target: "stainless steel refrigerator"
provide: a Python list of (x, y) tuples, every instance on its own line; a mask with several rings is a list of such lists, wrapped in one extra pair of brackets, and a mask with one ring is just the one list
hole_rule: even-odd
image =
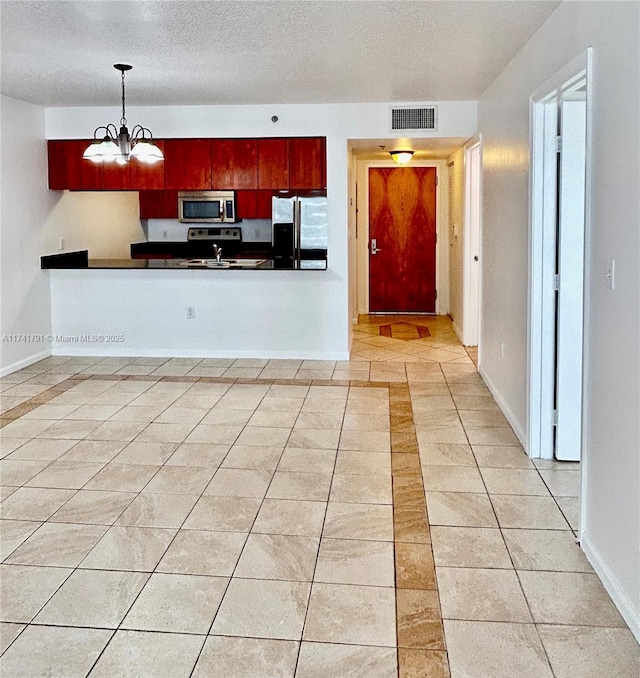
[(327, 253), (328, 225), (327, 196), (325, 192), (309, 192), (304, 194), (294, 193), (281, 194), (272, 198), (272, 212), (274, 260), (276, 265), (281, 268), (326, 268)]

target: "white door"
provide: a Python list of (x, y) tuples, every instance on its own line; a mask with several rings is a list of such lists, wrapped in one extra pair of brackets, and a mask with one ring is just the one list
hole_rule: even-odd
[(558, 277), (556, 345), (556, 377), (555, 408), (556, 412), (555, 457), (560, 460), (580, 461), (582, 420), (583, 328), (585, 196), (586, 160), (586, 101), (562, 101), (559, 108), (560, 126), (558, 193), (557, 271)]

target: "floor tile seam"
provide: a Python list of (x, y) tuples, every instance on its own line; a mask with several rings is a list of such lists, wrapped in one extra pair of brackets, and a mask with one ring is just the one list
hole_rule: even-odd
[[(92, 492), (93, 491), (104, 491), (102, 490), (77, 490), (75, 494), (66, 501), (43, 522), (51, 522), (57, 524), (70, 524), (93, 525), (107, 525), (110, 527), (115, 525), (117, 521), (128, 508), (132, 502), (136, 500), (141, 493), (141, 490), (135, 494), (118, 515), (115, 519), (113, 523), (88, 523), (80, 522), (68, 523), (64, 521), (52, 521), (51, 519), (54, 517), (56, 513), (63, 509), (70, 501), (78, 495), (80, 491)], [(96, 473), (93, 477), (95, 477)]]
[[(312, 577), (312, 581), (307, 599), (301, 631), (300, 643), (298, 649), (294, 671), (294, 676), (297, 672), (299, 663), (302, 644), (307, 623), (311, 598), (313, 591), (313, 585), (318, 565), (321, 544), (324, 537), (324, 533), (326, 524), (326, 519), (334, 481), (338, 455), (338, 450), (336, 450), (326, 503), (323, 518), (319, 541), (315, 559)], [(349, 386), (345, 403), (345, 410), (343, 411), (341, 429), (340, 427), (339, 442), (342, 436), (344, 422), (344, 418), (351, 388), (351, 386)]]
[[(148, 573), (147, 579), (127, 608), (126, 612), (125, 612), (109, 640), (102, 650), (100, 654), (96, 659), (88, 673), (89, 675), (98, 662), (100, 658), (112, 641), (118, 631), (122, 629), (122, 624), (133, 607), (139, 598), (154, 574), (158, 573), (157, 569), (163, 559), (174, 542), (184, 524), (200, 499), (203, 495), (208, 483), (207, 484), (190, 510), (182, 522), (180, 527), (176, 528), (137, 528), (140, 529), (174, 529), (175, 531), (172, 537), (156, 562), (152, 570), (143, 572)], [(82, 568), (81, 566), (84, 561), (97, 546), (110, 529), (110, 527), (86, 555), (75, 569), (94, 569), (92, 568)], [(164, 466), (166, 464), (166, 460), (157, 470), (145, 485), (138, 493), (134, 500), (143, 493), (142, 491)], [(231, 581), (231, 577), (229, 577), (222, 597), (211, 624), (212, 626), (224, 596), (225, 596)], [(198, 660), (205, 642), (203, 639), (203, 644), (198, 655)], [(194, 670), (197, 659), (191, 671), (192, 672)], [(248, 534), (245, 538), (245, 544), (248, 537)], [(121, 570), (128, 572), (133, 570)], [(133, 527), (131, 526), (121, 526), (124, 527)], [(168, 574), (177, 574), (175, 573), (165, 573)]]
[[(182, 527), (195, 507), (199, 500), (203, 495), (205, 490), (208, 485), (208, 482), (207, 484), (198, 497), (198, 498), (189, 511), (179, 527), (177, 528), (150, 528), (140, 527), (136, 529), (174, 529), (175, 531), (172, 537), (169, 541), (167, 545), (160, 556), (157, 560), (152, 570), (150, 571), (143, 571), (145, 572), (149, 572), (147, 579), (134, 599), (128, 607), (119, 624), (116, 630), (118, 630), (122, 623), (145, 588), (148, 582), (155, 573), (157, 573), (157, 568), (171, 546), (174, 542)], [(92, 568), (81, 568), (82, 564), (86, 559), (93, 551), (106, 535), (115, 524), (110, 526), (91, 549), (87, 553), (85, 556), (76, 567), (75, 569), (94, 569)], [(136, 496), (132, 500), (128, 506), (139, 497), (144, 489), (153, 479), (165, 465), (166, 460), (156, 471), (139, 491)], [(137, 526), (118, 526), (121, 527), (128, 528), (135, 527)], [(227, 585), (227, 589), (229, 583), (231, 580), (229, 577), (229, 581)], [(121, 570), (124, 571), (131, 571), (129, 570)], [(110, 640), (107, 645), (112, 641)], [(122, 514), (118, 517), (120, 518)], [(213, 477), (215, 476), (215, 472)], [(246, 538), (245, 541), (246, 544)], [(226, 588), (225, 591), (226, 594)]]
[[(237, 569), (243, 554), (246, 548), (250, 536), (253, 532), (253, 529), (267, 497), (267, 495), (277, 472), (277, 468), (284, 454), (284, 450), (286, 449), (286, 443), (278, 459), (278, 463), (275, 468), (271, 475), (270, 480), (261, 499), (259, 507), (248, 531), (245, 536), (245, 540), (236, 560), (231, 574), (228, 579), (228, 582), (217, 609), (211, 621), (207, 635), (211, 635), (211, 633), (213, 626), (228, 592), (232, 582), (235, 579), (242, 579), (235, 576)], [(260, 400), (260, 402), (253, 411), (254, 414), (267, 396), (269, 389), (268, 389)], [(232, 445), (222, 461), (218, 469), (222, 468), (224, 461), (228, 456), (231, 452), (233, 445)], [(193, 668), (191, 674), (194, 671), (201, 654), (204, 647), (204, 643), (198, 655), (198, 658)], [(308, 609), (310, 595), (311, 593), (311, 585), (309, 588), (309, 594), (306, 605)], [(293, 430), (292, 428), (290, 434), (287, 439), (287, 443), (290, 438)], [(213, 477), (217, 474), (217, 470)], [(319, 539), (318, 541), (318, 549), (319, 547)], [(203, 489), (203, 497), (206, 486), (204, 491)], [(307, 396), (305, 396), (305, 401)], [(296, 663), (297, 666), (297, 660)]]
[[(537, 472), (539, 477), (542, 481), (547, 489), (556, 506), (562, 515), (564, 519), (567, 523), (571, 531), (575, 533), (568, 519), (558, 501), (558, 498), (570, 498), (575, 499), (576, 497), (561, 495), (553, 493), (550, 487), (542, 475), (540, 471), (544, 469), (539, 469), (534, 465), (535, 469)], [(576, 537), (576, 542), (580, 547), (580, 541), (578, 537)], [(582, 484), (582, 470), (578, 469), (581, 474), (580, 479)], [(579, 495), (577, 498), (579, 502), (580, 500)]]
[[(476, 464), (475, 468), (477, 469), (481, 479), (482, 484), (485, 490), (484, 494), (488, 497), (492, 512), (496, 524), (500, 529), (501, 525), (487, 486), (485, 479), (481, 471), (474, 451), (468, 436), (466, 428), (462, 427), (469, 447), (474, 458)], [(448, 380), (447, 382), (447, 386), (450, 396), (453, 401), (460, 422), (462, 422), (459, 412), (459, 409), (452, 392)], [(514, 564), (504, 538), (504, 536), (501, 532), (501, 537), (505, 548), (506, 548), (513, 566), (515, 570), (515, 564)], [(511, 495), (515, 497), (520, 495)], [(476, 369), (476, 373), (479, 374)]]
[[(31, 620), (26, 623), (27, 626), (31, 625), (33, 621), (42, 611), (55, 595), (69, 579), (75, 571), (76, 568), (55, 567), (58, 569), (68, 569), (70, 570), (64, 578), (51, 594), (47, 598), (43, 604), (42, 604), (31, 618)], [(43, 567), (38, 565), (29, 566), (22, 565), (21, 567)], [(16, 623), (24, 623), (26, 622), (13, 622)], [(12, 564), (7, 563), (8, 566)]]

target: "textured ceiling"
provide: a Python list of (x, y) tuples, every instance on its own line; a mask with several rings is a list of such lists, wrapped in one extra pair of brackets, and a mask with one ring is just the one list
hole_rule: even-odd
[(2, 93), (42, 105), (55, 106), (112, 105), (119, 95), (119, 75), (111, 66), (117, 62), (133, 63), (134, 69), (127, 77), (128, 102), (132, 105), (371, 102), (427, 101), (476, 99), (556, 7), (558, 1), (460, 1), (358, 0), (291, 1), (215, 0), (60, 1), (3, 0), (0, 4), (2, 71)]

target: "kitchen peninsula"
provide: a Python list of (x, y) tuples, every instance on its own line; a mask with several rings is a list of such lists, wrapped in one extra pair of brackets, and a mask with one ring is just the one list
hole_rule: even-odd
[[(348, 328), (339, 276), (327, 266), (327, 242), (331, 209), (325, 196), (324, 247), (309, 246), (306, 256), (297, 252), (288, 266), (280, 265), (272, 238), (272, 206), (282, 195), (326, 194), (326, 156), (324, 136), (268, 139), (167, 139), (158, 141), (166, 157), (160, 167), (94, 166), (81, 159), (83, 141), (71, 140), (49, 141), (49, 183), (53, 190), (90, 191), (138, 191), (139, 213), (148, 241), (130, 243), (131, 259), (91, 258), (91, 249), (42, 258), (50, 279), (52, 334), (68, 340), (52, 343), (54, 355), (77, 355), (331, 359), (348, 359)], [(181, 223), (178, 217), (178, 192), (183, 191), (233, 191), (236, 219), (223, 226), (226, 243), (214, 224)], [(92, 336), (120, 336), (123, 340), (110, 344), (85, 341)], [(342, 266), (346, 252), (343, 245), (332, 257), (332, 263)], [(222, 246), (221, 264), (214, 263), (213, 245)], [(190, 237), (192, 228), (203, 233)]]

